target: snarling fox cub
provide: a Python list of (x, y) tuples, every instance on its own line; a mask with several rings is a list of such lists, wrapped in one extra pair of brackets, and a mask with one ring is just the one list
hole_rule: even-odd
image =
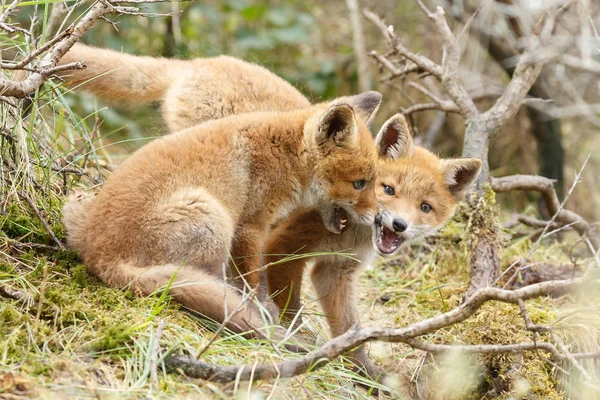
[[(169, 293), (185, 306), (219, 322), (225, 321), (228, 313), (243, 305), (240, 291), (223, 282), (224, 270), (234, 281), (241, 275), (252, 289), (259, 286), (260, 257), (270, 224), (301, 206), (317, 207), (324, 215), (335, 217), (322, 219), (331, 231), (338, 231), (341, 224), (334, 211), (340, 207), (366, 225), (371, 225), (378, 210), (374, 192), (376, 152), (373, 140), (360, 115), (364, 94), (291, 112), (268, 112), (243, 114), (209, 122), (160, 138), (143, 147), (127, 159), (108, 179), (97, 196), (86, 202), (70, 201), (65, 205), (64, 215), (69, 244), (80, 253), (89, 271), (112, 286), (121, 287), (131, 284), (133, 288), (147, 294), (168, 285), (171, 277), (175, 276)], [(263, 327), (261, 315), (253, 304), (248, 304), (243, 312), (229, 317), (228, 327), (235, 331), (247, 332)], [(231, 256), (237, 263), (227, 268)]]
[[(398, 252), (403, 244), (413, 242), (431, 235), (452, 216), (456, 205), (479, 174), (481, 163), (479, 159), (441, 159), (422, 147), (414, 146), (405, 118), (399, 116), (385, 123), (376, 138), (379, 155), (376, 189), (376, 194), (380, 211), (375, 221), (375, 228), (357, 225), (352, 218), (340, 234), (332, 234), (322, 227), (317, 210), (300, 210), (278, 225), (271, 233), (265, 250), (267, 262), (281, 261), (281, 254), (297, 254), (317, 252), (339, 252), (347, 249), (355, 256), (351, 258), (341, 255), (313, 257), (314, 261), (311, 278), (333, 336), (338, 336), (359, 324), (355, 287), (361, 266), (372, 262), (376, 254), (390, 256)], [(300, 293), (304, 269), (310, 258), (296, 258), (292, 261), (274, 264), (267, 269), (267, 279), (269, 291), (279, 308), (285, 310), (291, 320), (301, 308)], [(349, 355), (355, 363), (365, 369), (372, 378), (377, 378), (380, 372), (361, 347)]]

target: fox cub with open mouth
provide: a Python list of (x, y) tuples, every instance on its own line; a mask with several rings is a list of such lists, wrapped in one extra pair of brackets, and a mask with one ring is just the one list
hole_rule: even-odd
[[(379, 155), (376, 185), (376, 194), (379, 205), (379, 212), (372, 227), (357, 225), (351, 215), (340, 235), (332, 234), (325, 229), (316, 210), (299, 210), (288, 219), (280, 222), (270, 235), (265, 251), (268, 262), (280, 261), (283, 254), (298, 254), (316, 252), (339, 252), (347, 249), (359, 261), (340, 255), (323, 256), (297, 259), (283, 263), (274, 264), (267, 269), (268, 288), (275, 302), (291, 321), (302, 307), (300, 297), (303, 273), (308, 261), (314, 261), (311, 279), (333, 336), (338, 336), (359, 324), (355, 286), (362, 264), (370, 264), (376, 255), (389, 256), (396, 254), (403, 244), (413, 242), (431, 235), (453, 215), (456, 205), (479, 174), (481, 161), (473, 158), (441, 159), (422, 147), (414, 146), (410, 132), (404, 117), (398, 115), (384, 124), (376, 139)], [(349, 355), (352, 361), (362, 368), (375, 380), (381, 373), (361, 347)]]
[[(324, 217), (318, 223), (333, 232), (339, 229), (339, 220), (330, 216), (339, 214), (339, 207), (345, 208), (363, 224), (370, 227), (378, 210), (374, 189), (377, 156), (372, 137), (364, 122), (373, 110), (360, 108), (365, 96), (358, 95), (296, 111), (247, 113), (207, 122), (155, 140), (134, 153), (111, 174), (96, 197), (83, 200), (73, 198), (65, 205), (64, 218), (70, 246), (80, 253), (88, 270), (111, 286), (122, 287), (129, 285), (145, 294), (166, 287), (174, 277), (169, 293), (180, 303), (218, 322), (226, 321), (229, 329), (239, 332), (252, 332), (264, 327), (263, 316), (253, 303), (244, 304), (241, 292), (247, 283), (251, 288), (260, 287), (261, 255), (271, 224), (299, 207), (316, 207)], [(223, 278), (224, 270), (237, 287), (228, 286)], [(275, 327), (275, 339), (283, 339), (282, 329)], [(237, 315), (232, 311), (244, 307)]]

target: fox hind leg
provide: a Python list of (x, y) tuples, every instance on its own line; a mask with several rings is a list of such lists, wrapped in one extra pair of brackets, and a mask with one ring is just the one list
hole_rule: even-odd
[(149, 238), (154, 239), (153, 254), (146, 254), (150, 259), (139, 258), (154, 264), (163, 263), (181, 263), (205, 268), (207, 272), (217, 276), (222, 276), (222, 267), (228, 263), (234, 232), (234, 222), (228, 210), (215, 198), (203, 188), (193, 188), (178, 191), (159, 204), (147, 224), (147, 234)]

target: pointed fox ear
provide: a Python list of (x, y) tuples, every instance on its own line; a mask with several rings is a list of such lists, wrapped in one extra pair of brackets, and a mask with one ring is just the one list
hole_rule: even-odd
[(408, 156), (412, 153), (413, 145), (412, 137), (404, 116), (400, 114), (397, 114), (386, 121), (375, 138), (375, 142), (380, 156), (395, 159)]
[(459, 158), (457, 159), (449, 159), (441, 160), (440, 165), (440, 171), (444, 177), (446, 184), (454, 199), (458, 201), (462, 200), (466, 192), (479, 175), (482, 165), (481, 160), (474, 158)]
[(379, 92), (373, 91), (369, 91), (356, 95), (347, 97), (342, 101), (345, 101), (352, 106), (356, 114), (369, 126), (379, 107), (383, 96)]
[(353, 109), (348, 104), (341, 104), (337, 105), (331, 105), (318, 123), (316, 140), (319, 146), (323, 146), (329, 143), (339, 147), (344, 147), (356, 141), (358, 136), (358, 130)]

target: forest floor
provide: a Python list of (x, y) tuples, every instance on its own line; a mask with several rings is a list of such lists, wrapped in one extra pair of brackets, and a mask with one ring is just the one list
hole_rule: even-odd
[[(52, 242), (34, 215), (15, 205), (0, 220), (0, 260), (0, 398), (173, 398), (373, 398), (356, 384), (364, 381), (344, 360), (333, 362), (318, 370), (294, 378), (249, 384), (242, 381), (224, 385), (190, 379), (162, 368), (161, 359), (171, 350), (194, 356), (213, 338), (215, 326), (185, 311), (167, 297), (158, 295), (141, 299), (132, 293), (108, 287), (89, 275), (74, 252), (29, 248), (18, 243), (40, 243), (51, 246)], [(544, 354), (526, 353), (521, 356), (513, 355), (432, 357), (402, 344), (370, 343), (369, 355), (391, 375), (386, 383), (394, 388), (392, 398), (409, 398), (418, 395), (422, 398), (520, 398), (559, 399), (571, 386), (560, 373), (561, 367), (546, 361)], [(457, 217), (437, 237), (426, 243), (408, 248), (395, 260), (381, 260), (365, 270), (360, 282), (358, 302), (363, 326), (403, 326), (441, 313), (458, 305), (468, 280), (466, 247), (460, 239), (466, 224)], [(516, 343), (533, 339), (524, 328), (518, 307), (493, 302), (486, 305), (471, 319), (428, 336), (431, 343)], [(542, 298), (527, 303), (534, 323), (559, 322), (563, 327), (560, 334), (581, 351), (596, 350), (600, 329), (598, 320), (580, 313), (575, 317), (568, 312), (579, 304), (574, 297)], [(299, 356), (280, 349), (276, 352), (270, 344), (226, 333), (219, 336), (201, 356), (203, 361), (224, 365), (268, 363)], [(570, 262), (570, 241), (548, 241), (530, 258), (531, 270), (560, 265), (567, 276), (587, 261)], [(306, 307), (302, 335), (321, 344), (329, 338), (326, 322), (311, 291), (304, 295)], [(503, 268), (525, 257), (532, 244), (527, 236), (510, 240), (506, 235)], [(158, 353), (152, 350), (160, 322), (164, 325)], [(59, 239), (64, 239), (64, 231), (58, 222), (52, 226)], [(152, 377), (152, 359), (158, 362), (158, 376)], [(597, 304), (600, 299), (586, 299)]]

